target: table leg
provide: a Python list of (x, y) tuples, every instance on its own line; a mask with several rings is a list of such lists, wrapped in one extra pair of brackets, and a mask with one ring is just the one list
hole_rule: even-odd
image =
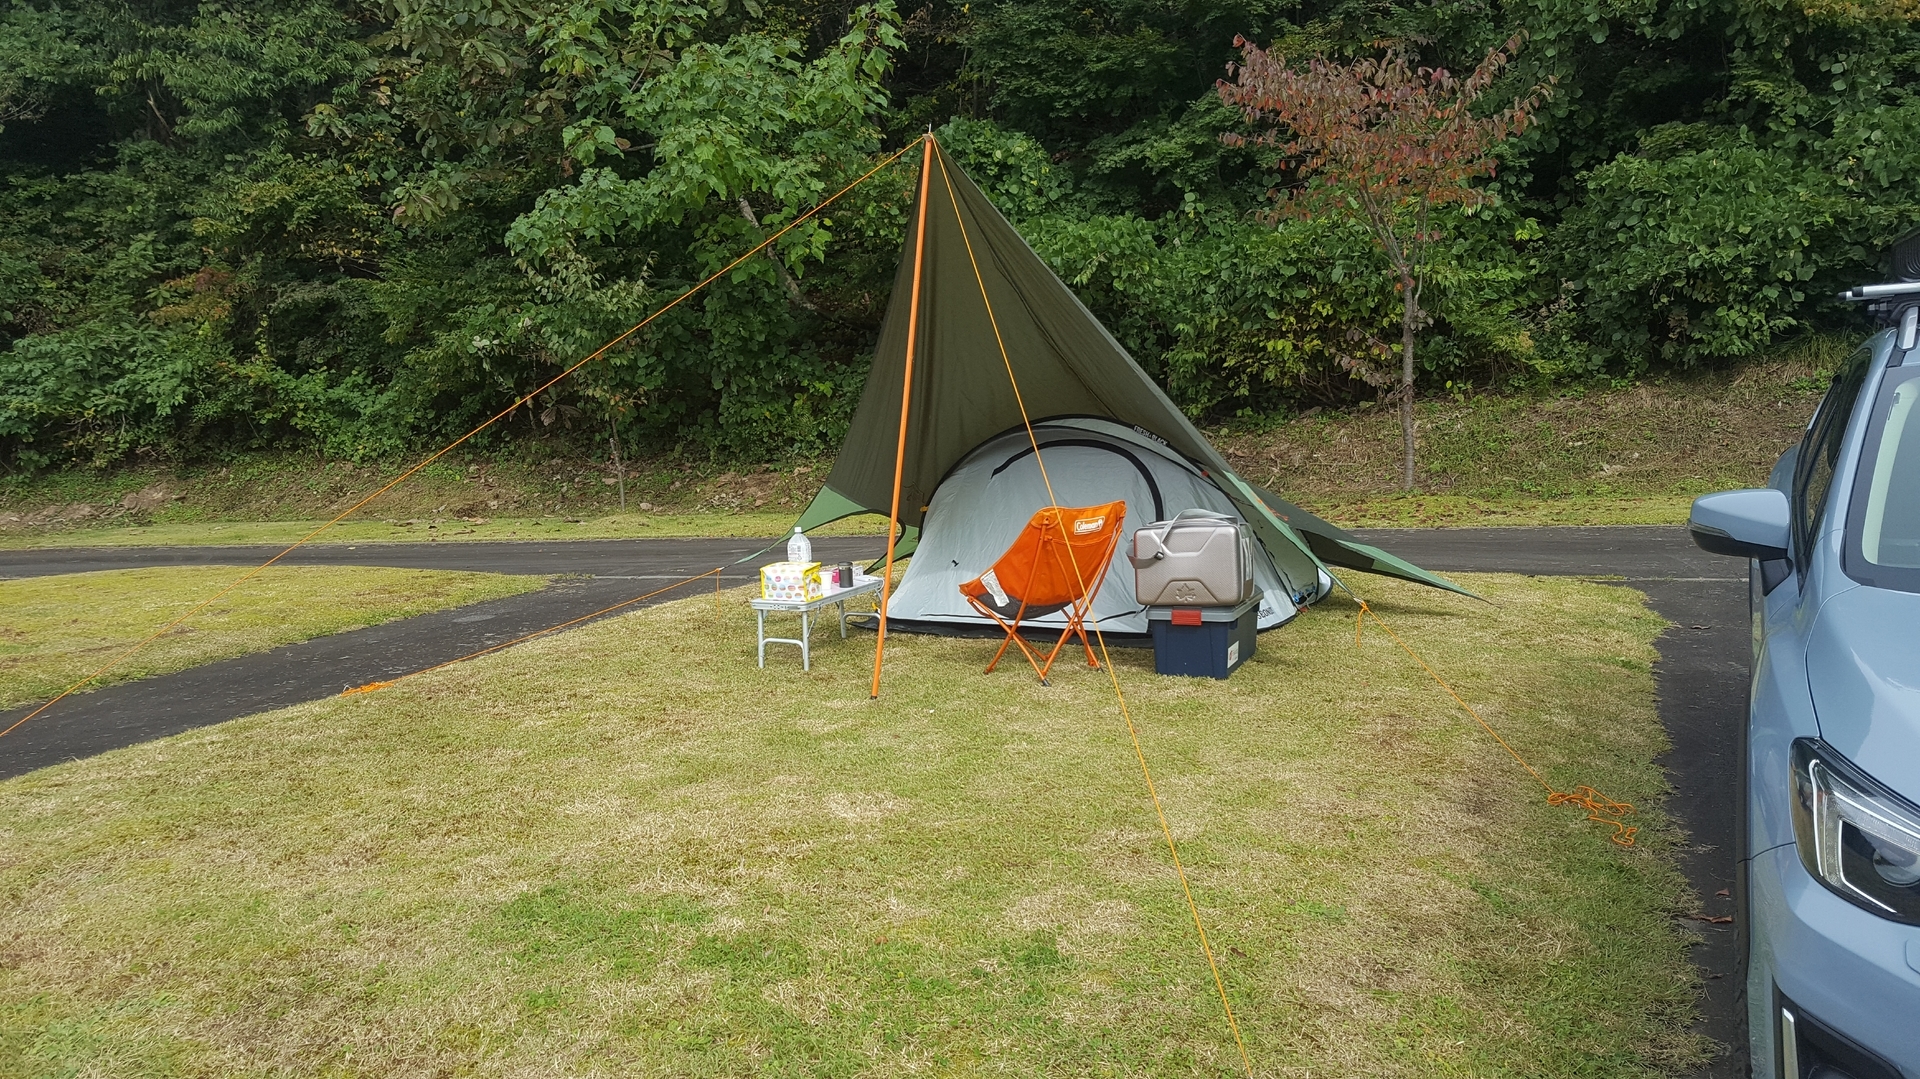
[(843, 599), (837, 604), (838, 612), (840, 636), (845, 640), (847, 636), (847, 632), (845, 618), (845, 600)]
[(801, 613), (802, 623), (802, 631), (801, 644), (803, 655), (803, 671), (810, 671), (810, 623), (808, 613), (804, 609)]
[(760, 669), (765, 667), (765, 647), (766, 643), (765, 630), (765, 611), (756, 611), (758, 618), (758, 662)]

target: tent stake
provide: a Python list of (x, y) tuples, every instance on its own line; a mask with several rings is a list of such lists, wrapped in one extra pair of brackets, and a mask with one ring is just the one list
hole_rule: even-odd
[(870, 699), (877, 699), (880, 685), (894, 557), (899, 531), (899, 509), (912, 382), (914, 353), (917, 339), (917, 322), (930, 174), (932, 164), (933, 140), (930, 131), (924, 138), (915, 244), (914, 268), (912, 276), (900, 416), (890, 510), (888, 539), (870, 695)]

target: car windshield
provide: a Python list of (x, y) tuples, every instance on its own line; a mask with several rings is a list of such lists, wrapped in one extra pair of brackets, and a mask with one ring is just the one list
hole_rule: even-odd
[(1885, 586), (1913, 589), (1913, 575), (1920, 570), (1920, 371), (1896, 372), (1885, 386), (1868, 431), (1850, 524), (1853, 537), (1849, 553), (1858, 557), (1864, 575)]

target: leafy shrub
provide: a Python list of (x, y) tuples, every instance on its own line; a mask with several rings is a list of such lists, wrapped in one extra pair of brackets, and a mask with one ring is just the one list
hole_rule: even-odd
[[(896, 7), (773, 0), (594, 0), (429, 4), (336, 0), (222, 0), (218, 3), (21, 0), (0, 5), (0, 468), (108, 460), (147, 444), (191, 455), (296, 443), (346, 457), (386, 454), (465, 432), (759, 241), (933, 123), (944, 145), (1184, 409), (1214, 419), (1369, 397), (1396, 344), (1394, 287), (1370, 246), (1324, 222), (1268, 222), (1270, 162), (1219, 137), (1238, 122), (1213, 91), (1238, 32), (1297, 56), (1351, 54), (1385, 38), (1420, 44), (1422, 63), (1456, 64), (1524, 24), (1532, 35), (1516, 84), (1559, 78), (1550, 116), (1516, 144), (1498, 179), (1503, 203), (1447, 222), (1448, 246), (1427, 287), (1419, 360), (1425, 385), (1630, 374), (1743, 355), (1781, 334), (1852, 318), (1822, 296), (1870, 276), (1887, 240), (1920, 218), (1920, 28), (1889, 4), (1483, 4), (1454, 0), (1346, 14), (1311, 5), (1010, 0)], [(510, 419), (512, 434), (602, 442), (611, 419), (633, 441), (747, 459), (833, 449), (858, 398), (911, 209), (912, 155)]]
[(1015, 221), (1027, 220), (1046, 213), (1068, 211), (1075, 204), (1071, 172), (1053, 163), (1047, 150), (1032, 136), (1002, 128), (993, 121), (959, 118), (943, 126), (935, 135), (943, 148), (966, 170), (969, 176), (1006, 216)]
[[(1036, 140), (983, 121), (957, 121), (940, 132), (941, 141), (1054, 268), (1185, 410), (1197, 417), (1245, 416), (1305, 402), (1337, 402), (1371, 394), (1398, 334), (1399, 302), (1388, 267), (1364, 231), (1329, 220), (1273, 220), (1188, 198), (1179, 211), (1160, 219), (1090, 212), (1091, 198), (1074, 189), (1069, 172), (1052, 164)], [(1430, 306), (1440, 318), (1421, 356), (1422, 369), (1443, 374), (1484, 364), (1491, 352), (1530, 355), (1532, 344), (1520, 322), (1531, 276), (1514, 243), (1536, 237), (1538, 228), (1494, 207), (1472, 217), (1450, 210), (1454, 243), (1438, 258)]]
[(139, 447), (167, 441), (221, 356), (218, 347), (193, 335), (174, 334), (136, 323), (90, 324), (68, 331), (24, 338), (0, 355), (0, 451), (30, 467), (69, 461), (108, 463)]
[(1827, 174), (1796, 161), (1793, 156), (1732, 139), (1701, 139), (1697, 129), (1668, 128), (1644, 140), (1642, 154), (1620, 156), (1586, 174), (1585, 201), (1570, 212), (1556, 233), (1557, 262), (1578, 312), (1575, 329), (1610, 368), (1636, 374), (1654, 364), (1684, 368), (1710, 360), (1754, 354), (1775, 336), (1802, 326), (1816, 282), (1839, 280), (1839, 269), (1861, 272), (1873, 214)]
[(89, 323), (69, 330), (23, 338), (0, 355), (0, 454), (30, 468), (65, 464), (107, 465), (138, 449), (166, 449), (190, 457), (217, 450), (308, 444), (335, 457), (361, 459), (405, 449), (411, 425), (403, 393), (364, 371), (334, 372), (322, 367), (291, 373), (263, 355), (236, 359), (217, 336), (130, 321)]

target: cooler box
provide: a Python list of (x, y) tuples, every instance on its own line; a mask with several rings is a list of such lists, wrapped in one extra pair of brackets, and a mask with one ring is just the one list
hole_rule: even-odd
[(1151, 606), (1146, 610), (1154, 644), (1155, 669), (1160, 674), (1224, 679), (1253, 655), (1257, 646), (1259, 595), (1233, 607), (1185, 607)]

